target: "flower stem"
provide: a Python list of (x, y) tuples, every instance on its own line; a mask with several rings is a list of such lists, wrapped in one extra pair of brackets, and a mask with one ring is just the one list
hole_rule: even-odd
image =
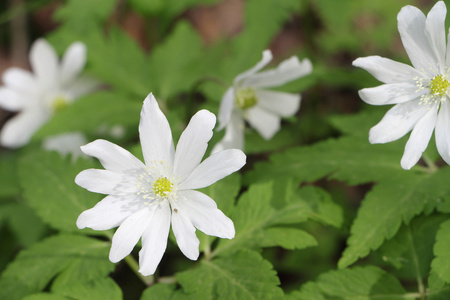
[(416, 277), (418, 286), (418, 291), (421, 300), (425, 300), (426, 298), (425, 290), (422, 278), (420, 272), (420, 267), (418, 255), (416, 251), (411, 230), (410, 225), (407, 225), (407, 233), (409, 241), (411, 245), (411, 254), (416, 273)]
[(428, 172), (430, 173), (434, 173), (434, 172), (438, 171), (439, 168), (436, 165), (426, 153), (423, 153), (422, 157), (428, 168)]
[(152, 275), (148, 276), (144, 276), (140, 273), (139, 272), (139, 265), (132, 255), (128, 255), (124, 260), (133, 271), (141, 280), (146, 286), (150, 286), (150, 285), (154, 284), (154, 276)]

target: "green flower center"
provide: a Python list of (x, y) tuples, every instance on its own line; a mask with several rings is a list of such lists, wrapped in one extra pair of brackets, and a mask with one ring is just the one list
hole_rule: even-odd
[(430, 89), (430, 93), (436, 96), (441, 96), (441, 97), (445, 95), (450, 85), (449, 81), (442, 75), (435, 75), (430, 82), (429, 89)]
[(256, 105), (258, 101), (255, 90), (252, 88), (246, 88), (244, 89), (240, 89), (235, 95), (235, 99), (234, 99), (237, 106), (242, 109), (247, 109), (252, 107)]
[(172, 192), (173, 188), (173, 184), (165, 177), (159, 177), (153, 184), (152, 189), (154, 194), (158, 196), (163, 197), (167, 196), (168, 194)]
[(68, 102), (66, 98), (64, 96), (60, 95), (58, 95), (53, 101), (51, 104), (51, 109), (52, 107), (53, 111), (57, 112), (62, 110), (68, 106)]

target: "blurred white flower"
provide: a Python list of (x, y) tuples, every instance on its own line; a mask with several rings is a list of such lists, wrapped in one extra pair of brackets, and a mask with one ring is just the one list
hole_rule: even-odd
[(97, 230), (105, 230), (120, 226), (114, 235), (109, 257), (112, 262), (118, 262), (131, 252), (138, 240), (142, 237), (142, 248), (139, 253), (140, 272), (146, 276), (154, 273), (166, 249), (170, 223), (179, 247), (185, 256), (194, 261), (199, 257), (199, 241), (195, 235), (196, 228), (209, 235), (231, 239), (235, 234), (233, 222), (220, 211), (213, 199), (195, 189), (203, 188), (240, 169), (245, 163), (246, 158), (243, 152), (236, 149), (226, 150), (215, 154), (201, 162), (214, 128), (216, 120), (215, 115), (204, 109), (195, 114), (180, 138), (175, 151), (169, 124), (151, 93), (144, 101), (139, 128), (140, 137), (145, 164), (139, 160), (126, 150), (105, 140), (97, 140), (81, 148), (85, 154), (98, 158), (106, 170), (90, 169), (82, 171), (75, 179), (76, 183), (89, 191), (108, 195), (94, 207), (82, 213), (77, 220), (77, 226), (81, 229), (87, 227)]
[(369, 139), (370, 143), (386, 143), (399, 139), (412, 130), (401, 161), (402, 168), (409, 169), (417, 163), (428, 144), (434, 129), (437, 148), (442, 158), (450, 165), (450, 106), (449, 102), (450, 72), (450, 47), (446, 47), (445, 19), (447, 10), (443, 1), (438, 1), (426, 17), (418, 8), (411, 6), (404, 6), (398, 14), (398, 28), (403, 45), (414, 67), (382, 57), (374, 56), (356, 59), (353, 63), (354, 66), (363, 68), (384, 84), (373, 88), (366, 88), (359, 91), (360, 98), (367, 103), (375, 105), (397, 104), (389, 110), (381, 121), (369, 131)]
[(54, 112), (62, 109), (79, 97), (91, 91), (97, 86), (96, 82), (86, 77), (78, 77), (83, 69), (86, 62), (86, 48), (84, 44), (79, 42), (71, 44), (60, 62), (55, 51), (45, 39), (37, 39), (30, 49), (29, 59), (33, 72), (14, 67), (5, 71), (2, 78), (4, 86), (0, 87), (0, 107), (7, 110), (20, 112), (5, 124), (0, 134), (0, 144), (6, 147), (16, 148), (27, 144), (32, 136), (51, 116)]
[(262, 137), (267, 140), (271, 139), (276, 132), (280, 129), (280, 118), (292, 116), (298, 111), (300, 104), (300, 95), (298, 94), (267, 90), (266, 88), (277, 87), (308, 74), (312, 71), (312, 63), (307, 58), (300, 62), (298, 58), (294, 56), (280, 63), (276, 69), (269, 70), (257, 73), (272, 60), (272, 55), (269, 49), (263, 52), (262, 60), (252, 68), (240, 74), (234, 79), (233, 86), (228, 89), (224, 95), (221, 102), (219, 112), (219, 130), (225, 129), (225, 136), (213, 149), (213, 153), (225, 149), (233, 148), (244, 149), (244, 134), (245, 120), (252, 127), (257, 130)]
[(54, 136), (46, 137), (43, 141), (42, 147), (46, 150), (52, 151), (56, 151), (63, 156), (70, 154), (72, 155), (73, 160), (75, 160), (83, 154), (80, 148), (81, 146), (86, 144), (87, 140), (84, 134), (80, 132), (72, 132), (68, 133), (64, 133), (59, 135)]

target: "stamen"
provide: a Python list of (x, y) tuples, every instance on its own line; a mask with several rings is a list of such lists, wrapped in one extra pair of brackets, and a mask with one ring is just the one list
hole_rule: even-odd
[(53, 111), (57, 112), (62, 110), (68, 106), (68, 102), (66, 98), (64, 96), (60, 95), (59, 95), (52, 101), (51, 105), (51, 109), (52, 107)]
[(239, 89), (235, 95), (235, 99), (234, 99), (237, 106), (242, 109), (247, 109), (252, 107), (256, 105), (258, 101), (255, 90), (252, 88), (247, 88), (243, 89)]
[(165, 197), (172, 192), (173, 188), (173, 184), (165, 177), (159, 177), (153, 184), (152, 189), (154, 194), (160, 197)]

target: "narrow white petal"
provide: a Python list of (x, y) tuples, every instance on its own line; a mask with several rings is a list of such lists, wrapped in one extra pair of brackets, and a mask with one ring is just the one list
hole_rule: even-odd
[(101, 83), (97, 80), (93, 78), (86, 76), (81, 76), (83, 77), (78, 77), (73, 81), (65, 87), (68, 94), (74, 99), (76, 99), (95, 90), (99, 88), (100, 84)]
[(152, 208), (147, 208), (142, 209), (126, 218), (116, 231), (112, 239), (112, 243), (110, 251), (109, 258), (111, 262), (115, 263), (121, 260), (131, 253), (131, 252), (138, 241), (143, 234), (150, 222), (150, 217), (152, 214)]
[(37, 86), (37, 82), (34, 76), (31, 72), (15, 67), (13, 67), (6, 70), (2, 75), (2, 79), (6, 87), (10, 88), (17, 91), (27, 94), (31, 94), (36, 93), (38, 88)]
[(23, 96), (14, 90), (10, 88), (2, 87), (0, 87), (0, 107), (7, 110), (12, 111), (17, 111), (23, 109), (26, 101)]
[(159, 107), (154, 96), (150, 93), (146, 98), (143, 105), (139, 127), (140, 139), (144, 158), (147, 165), (151, 163), (151, 161), (162, 161), (171, 166), (173, 165), (174, 150), (174, 146), (172, 138), (172, 134), (169, 123)]
[(244, 79), (242, 83), (243, 86), (249, 86), (257, 88), (260, 87), (275, 87), (283, 85), (291, 81), (311, 73), (312, 71), (312, 65), (309, 59), (304, 59), (301, 63), (296, 56), (294, 56), (280, 63), (276, 69), (265, 71), (252, 75)]
[(243, 80), (248, 77), (253, 75), (259, 71), (263, 68), (268, 64), (269, 64), (273, 57), (271, 51), (269, 50), (264, 50), (262, 54), (262, 58), (255, 66), (248, 70), (238, 75), (234, 80), (234, 84), (236, 84), (240, 85), (242, 80)]
[(246, 162), (246, 155), (241, 150), (235, 149), (228, 149), (216, 153), (204, 160), (191, 174), (186, 180), (185, 182), (182, 182), (179, 188), (180, 190), (199, 189), (208, 186), (242, 168)]
[(74, 158), (81, 156), (83, 154), (80, 148), (83, 145), (87, 143), (86, 137), (83, 133), (79, 132), (68, 132), (52, 136), (48, 136), (43, 140), (42, 145), (43, 148), (50, 151), (56, 151), (62, 155), (65, 156), (69, 154), (72, 154)]
[(199, 241), (195, 233), (196, 229), (194, 227), (186, 214), (186, 212), (182, 210), (178, 210), (176, 203), (175, 206), (171, 206), (178, 211), (172, 211), (172, 229), (177, 241), (178, 246), (184, 255), (188, 258), (192, 260), (197, 260), (199, 255)]
[(414, 166), (418, 161), (422, 155), (426, 148), (428, 144), (436, 124), (437, 113), (438, 105), (436, 104), (430, 108), (424, 116), (417, 122), (412, 131), (409, 139), (405, 147), (405, 150), (401, 160), (401, 164), (402, 168), (408, 170)]
[(188, 125), (181, 135), (178, 143), (176, 149), (174, 163), (174, 174), (176, 174), (181, 182), (185, 180), (190, 174), (200, 163), (207, 149), (209, 140), (211, 139), (216, 121), (215, 115), (206, 110), (201, 110), (192, 117)]
[(35, 41), (32, 46), (30, 52), (30, 64), (40, 83), (47, 87), (54, 86), (56, 82), (59, 82), (59, 65), (58, 58), (57, 54), (53, 48), (46, 40), (41, 38)]
[(230, 121), (231, 116), (234, 106), (234, 90), (233, 88), (229, 88), (223, 96), (220, 105), (218, 117), (219, 125), (218, 130), (222, 130)]
[(25, 111), (21, 112), (15, 116), (11, 119), (4, 125), (0, 134), (0, 142), (3, 146), (11, 148), (15, 148), (23, 146), (29, 142), (33, 134), (47, 121), (50, 116), (47, 112), (36, 110), (31, 111)]
[(437, 149), (441, 156), (447, 164), (450, 164), (450, 105), (447, 99), (442, 103), (438, 114), (435, 131), (435, 137), (436, 141)]
[(81, 147), (81, 149), (85, 154), (96, 158), (100, 161), (104, 168), (108, 170), (117, 172), (121, 172), (134, 169), (141, 169), (145, 168), (145, 165), (131, 153), (123, 148), (106, 140), (99, 139)]
[(87, 227), (96, 230), (107, 230), (118, 226), (129, 216), (146, 207), (145, 206), (144, 202), (140, 199), (133, 195), (129, 196), (111, 196), (111, 195), (104, 198), (92, 208), (81, 213), (77, 220), (76, 224), (79, 229), (82, 229)]
[(387, 143), (398, 139), (402, 137), (411, 130), (418, 121), (428, 110), (428, 106), (419, 104), (420, 99), (415, 101), (408, 102), (401, 104), (397, 104), (389, 110), (378, 124), (371, 128), (369, 135), (369, 139), (370, 143)]
[(179, 193), (180, 197), (177, 202), (178, 206), (178, 211), (188, 216), (194, 226), (201, 231), (208, 235), (231, 239), (235, 236), (235, 231), (233, 222), (217, 208), (217, 206), (213, 199), (200, 192), (192, 190), (186, 190)]
[(149, 223), (142, 237), (142, 248), (139, 253), (139, 265), (140, 267), (139, 272), (145, 276), (152, 275), (155, 271), (166, 249), (170, 226), (171, 213), (168, 201), (163, 201), (160, 205), (156, 205), (152, 215), (149, 219)]
[(75, 181), (76, 184), (92, 192), (97, 193), (115, 195), (124, 195), (137, 194), (138, 191), (136, 183), (137, 182), (137, 178), (130, 174), (126, 174), (107, 170), (93, 169), (86, 169), (81, 172), (76, 176)]
[(424, 14), (416, 7), (407, 5), (401, 9), (398, 15), (398, 29), (405, 49), (414, 67), (418, 70), (422, 70), (429, 71), (431, 66), (433, 67), (437, 65), (438, 60), (430, 46), (428, 39), (425, 33), (425, 23), (426, 19)]
[(61, 81), (62, 85), (66, 85), (74, 80), (80, 73), (83, 69), (85, 65), (86, 61), (86, 46), (80, 42), (76, 42), (71, 44), (64, 54), (61, 63)]
[(274, 113), (277, 115), (284, 117), (288, 117), (294, 115), (298, 110), (300, 106), (300, 94), (295, 94), (275, 91), (263, 90), (255, 90), (258, 98), (258, 105), (266, 110)]
[(425, 89), (417, 91), (418, 87), (413, 83), (388, 83), (376, 87), (370, 88), (366, 88), (359, 91), (359, 95), (362, 100), (369, 104), (374, 105), (398, 104), (407, 102), (418, 98), (423, 95), (429, 92)]
[(252, 127), (257, 130), (262, 137), (267, 140), (270, 140), (280, 128), (280, 117), (276, 115), (265, 110), (257, 105), (251, 108), (246, 111), (246, 118), (250, 125)]
[(235, 109), (231, 115), (230, 121), (227, 125), (225, 129), (225, 134), (223, 138), (213, 147), (211, 153), (215, 153), (227, 149), (244, 149), (244, 129), (245, 125), (240, 112)]
[[(447, 10), (444, 2), (439, 0), (433, 7), (430, 11), (427, 16), (425, 28), (427, 37), (431, 47), (433, 49), (434, 53), (438, 60), (440, 66), (444, 69), (445, 63), (445, 48), (446, 44), (445, 25), (445, 19)], [(445, 70), (442, 69), (441, 72)]]
[(359, 67), (365, 70), (375, 77), (378, 80), (384, 83), (414, 82), (414, 78), (418, 76), (423, 76), (422, 74), (412, 67), (406, 64), (394, 61), (390, 59), (377, 56), (370, 56), (368, 57), (359, 58), (352, 62), (353, 66)]

